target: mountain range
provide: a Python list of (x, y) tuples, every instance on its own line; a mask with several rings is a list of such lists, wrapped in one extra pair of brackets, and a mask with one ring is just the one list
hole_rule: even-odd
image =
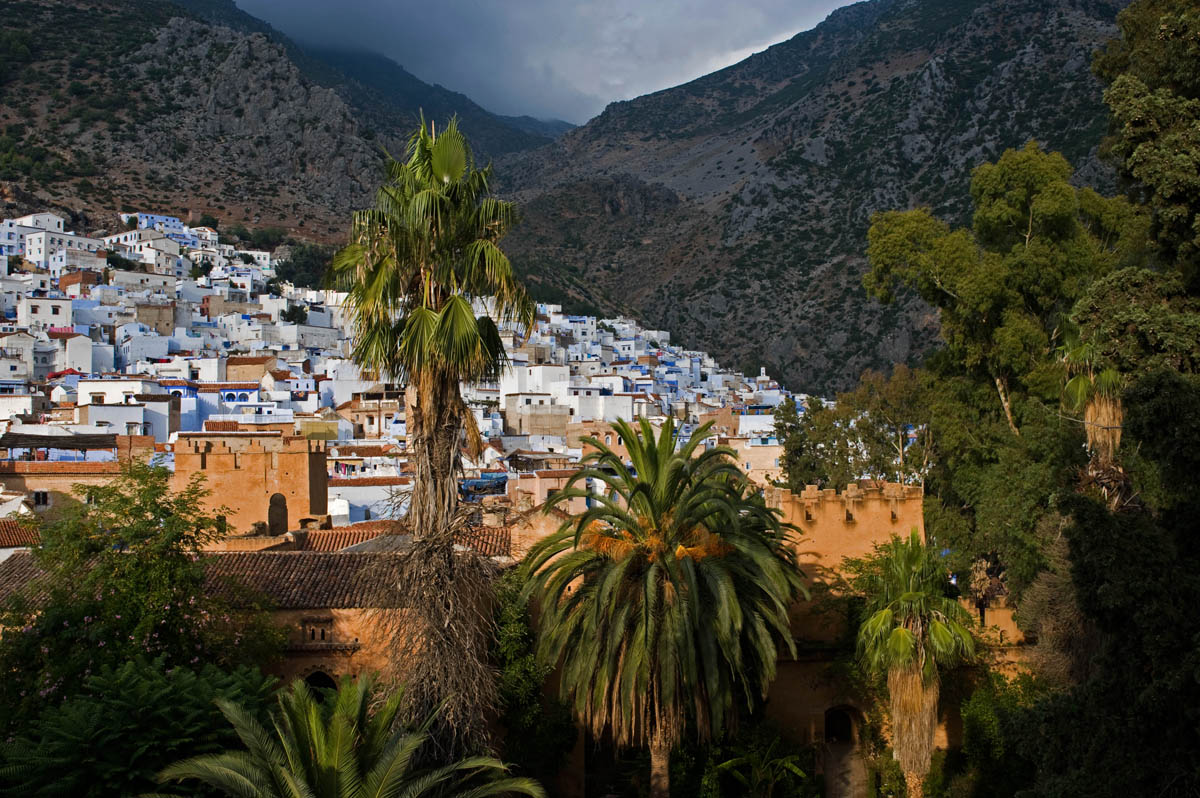
[(525, 222), (509, 240), (510, 248), (541, 293), (606, 312), (625, 311), (749, 372), (765, 366), (791, 388), (826, 393), (852, 385), (864, 369), (920, 359), (937, 338), (936, 316), (913, 296), (884, 307), (868, 298), (862, 288), (867, 230), (874, 211), (926, 205), (951, 222), (969, 223), (969, 184), (972, 168), (1032, 139), (1065, 154), (1078, 169), (1077, 180), (1104, 190), (1114, 189), (1114, 175), (1097, 156), (1107, 122), (1100, 83), (1090, 74), (1091, 53), (1113, 35), (1122, 0), (868, 0), (837, 10), (815, 28), (691, 83), (609, 106), (601, 115), (543, 148), (501, 157), (498, 172), (525, 209)]
[(542, 146), (572, 126), (564, 122), (494, 115), (461, 94), (422, 82), (390, 59), (372, 53), (335, 51), (297, 43), (225, 0), (0, 0), (5, 26), (0, 42), (0, 196), (10, 210), (52, 205), (73, 214), (80, 228), (110, 225), (117, 210), (153, 207), (195, 217), (206, 212), (231, 221), (282, 226), (308, 238), (333, 240), (344, 234), (349, 213), (367, 202), (382, 173), (383, 152), (400, 152), (420, 113), (437, 122), (457, 114), (482, 159)]
[(1097, 155), (1107, 122), (1099, 84), (1089, 71), (1091, 52), (1115, 34), (1115, 16), (1128, 0), (868, 0), (840, 9), (815, 28), (691, 83), (612, 105), (584, 126), (492, 114), (461, 94), (422, 82), (391, 60), (373, 53), (329, 50), (295, 42), (224, 0), (0, 0), (0, 200), (6, 212), (52, 206), (68, 211), (82, 230), (111, 225), (114, 210), (150, 208), (255, 225), (282, 225), (302, 237), (331, 241), (343, 236), (350, 211), (368, 201), (385, 151), (398, 152), (419, 111), (434, 120), (457, 114), (481, 158), (494, 158), (501, 192), (521, 202), (523, 222), (506, 243), (535, 296), (575, 308), (627, 314), (750, 372), (763, 365), (793, 389), (825, 393), (850, 385), (864, 369), (919, 359), (937, 339), (936, 315), (912, 296), (885, 307), (868, 299), (861, 288), (866, 231), (874, 211), (928, 205), (950, 222), (969, 222), (969, 181), (972, 168), (1034, 138), (1074, 162), (1078, 181), (1111, 191), (1115, 177)]

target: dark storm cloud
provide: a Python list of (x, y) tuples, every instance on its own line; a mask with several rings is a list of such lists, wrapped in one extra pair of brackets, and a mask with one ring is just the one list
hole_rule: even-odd
[(492, 0), (446, 0), (418, 3), (407, 0), (237, 0), (238, 5), (294, 38), (333, 46), (369, 49), (388, 55), (421, 79), (461, 92), (493, 112), (561, 118), (580, 123), (599, 112), (610, 101), (629, 98), (678, 84), (720, 68), (814, 25), (847, 0), (678, 0)]

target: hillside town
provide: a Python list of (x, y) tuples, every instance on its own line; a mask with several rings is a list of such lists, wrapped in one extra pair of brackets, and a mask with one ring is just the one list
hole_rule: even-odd
[[(235, 504), (224, 489), (234, 478), (239, 499), (228, 515), (231, 535), (360, 528), (358, 536), (335, 538), (363, 542), (363, 522), (402, 518), (412, 475), (406, 459), (406, 386), (385, 382), (359, 368), (349, 357), (350, 326), (343, 293), (272, 283), (287, 246), (273, 252), (237, 250), (209, 226), (190, 227), (176, 217), (151, 213), (124, 214), (128, 230), (109, 235), (79, 235), (56, 213), (39, 213), (0, 222), (3, 322), (0, 334), (0, 444), (4, 510), (52, 517), (78, 484), (110, 478), (124, 458), (145, 456), (172, 469), (181, 485), (197, 473), (204, 475), (213, 507)], [(613, 444), (610, 421), (678, 419), (683, 438), (698, 424), (715, 420), (712, 442), (735, 447), (749, 476), (765, 487), (778, 477), (781, 448), (773, 435), (773, 410), (787, 395), (765, 372), (750, 378), (722, 367), (706, 354), (673, 346), (668, 331), (643, 329), (631, 320), (565, 314), (557, 305), (541, 304), (532, 330), (502, 326), (510, 362), (498, 382), (463, 386), (485, 448), (475, 458), (465, 457), (460, 490), (464, 498), (528, 509), (564, 485), (585, 452), (589, 435)], [(248, 481), (250, 450), (271, 461)], [(295, 469), (277, 467), (290, 457)]]

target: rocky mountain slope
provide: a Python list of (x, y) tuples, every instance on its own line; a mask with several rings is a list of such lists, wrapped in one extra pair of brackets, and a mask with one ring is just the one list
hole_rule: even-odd
[(503, 158), (497, 168), (509, 194), (523, 202), (525, 222), (510, 239), (514, 256), (538, 291), (580, 305), (628, 312), (750, 371), (765, 364), (795, 390), (828, 391), (849, 386), (864, 369), (918, 358), (936, 338), (936, 320), (928, 308), (911, 298), (885, 308), (867, 299), (861, 286), (867, 226), (874, 210), (929, 205), (948, 219), (963, 221), (969, 209), (968, 184), (972, 167), (1035, 138), (1065, 153), (1086, 183), (1111, 189), (1112, 177), (1096, 156), (1106, 122), (1100, 87), (1089, 71), (1090, 53), (1115, 33), (1114, 17), (1127, 0), (869, 0), (835, 11), (822, 25), (725, 69), (678, 87), (607, 107), (605, 113), (546, 148)]
[(307, 50), (225, 0), (0, 0), (0, 132), (0, 210), (10, 214), (52, 205), (77, 216), (76, 226), (87, 229), (112, 225), (117, 209), (155, 208), (193, 216), (209, 212), (225, 220), (286, 227), (309, 238), (330, 239), (344, 234), (350, 211), (365, 204), (379, 179), (383, 148), (398, 153), (421, 108), (431, 120), (460, 115), (482, 158), (548, 144), (558, 128), (552, 123), (504, 118), (487, 112), (461, 94), (421, 82), (393, 62), (380, 56)]

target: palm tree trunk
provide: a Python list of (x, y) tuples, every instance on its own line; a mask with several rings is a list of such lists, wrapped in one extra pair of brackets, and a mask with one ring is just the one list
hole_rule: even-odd
[(650, 792), (651, 798), (669, 798), (670, 792), (670, 775), (669, 771), (671, 747), (670, 743), (656, 734), (651, 741), (650, 745), (651, 763)]
[(416, 381), (417, 399), (412, 410), (413, 454), (415, 477), (409, 514), (414, 538), (423, 538), (448, 534), (458, 501), (457, 480), (459, 461), (459, 441), (462, 423), (459, 413), (462, 405), (457, 380), (433, 370), (427, 370), (419, 375)]
[(904, 776), (906, 784), (908, 798), (923, 798), (923, 778), (922, 774), (912, 771), (905, 771)]
[(901, 768), (905, 774), (910, 796), (920, 796), (920, 781), (929, 770), (937, 721), (939, 686), (936, 678), (927, 683), (919, 666), (915, 664), (893, 668), (888, 672), (888, 688), (892, 730), (892, 745)]

